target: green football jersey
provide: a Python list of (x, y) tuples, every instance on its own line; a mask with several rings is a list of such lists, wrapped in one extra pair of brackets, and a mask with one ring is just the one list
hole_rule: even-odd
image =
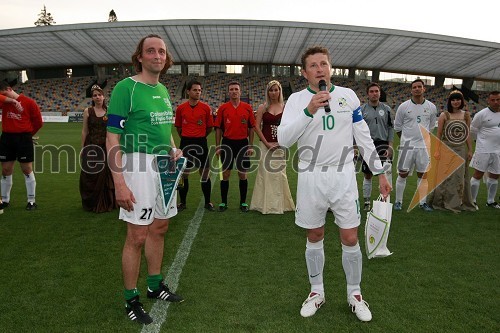
[(122, 146), (122, 150), (126, 153), (138, 152), (152, 154), (166, 154), (171, 150), (170, 142), (172, 125), (174, 121), (174, 116), (168, 90), (163, 84), (159, 83), (155, 85), (151, 85), (136, 81), (130, 77), (117, 83), (112, 93), (108, 109), (108, 120), (107, 129), (110, 133), (121, 134), (120, 143)]

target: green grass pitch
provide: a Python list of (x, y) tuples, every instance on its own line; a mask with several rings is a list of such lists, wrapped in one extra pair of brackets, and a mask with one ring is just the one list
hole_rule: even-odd
[[(327, 222), (325, 244), (326, 259), (325, 272), (326, 303), (314, 317), (305, 319), (299, 315), (300, 306), (310, 290), (304, 258), (305, 232), (294, 225), (294, 213), (264, 216), (257, 212), (239, 213), (237, 177), (234, 171), (230, 183), (229, 209), (225, 213), (205, 212), (179, 279), (177, 290), (187, 301), (169, 306), (161, 332), (494, 332), (500, 331), (499, 290), (499, 212), (485, 206), (485, 185), (481, 184), (478, 200), (480, 211), (457, 214), (442, 212), (424, 213), (417, 208), (409, 213), (395, 211), (387, 247), (395, 253), (389, 258), (368, 260), (364, 254), (364, 240), (360, 241), (364, 257), (362, 289), (375, 319), (369, 323), (360, 323), (347, 306), (338, 232), (330, 214)], [(36, 160), (37, 198), (39, 210), (31, 212), (25, 211), (26, 199), (24, 180), (17, 164), (10, 205), (0, 217), (0, 332), (138, 332), (143, 328), (125, 317), (121, 271), (121, 254), (126, 228), (124, 222), (117, 220), (118, 212), (95, 214), (82, 211), (78, 189), (81, 124), (64, 124), (46, 123), (40, 133), (39, 145), (52, 147), (52, 157), (47, 154)], [(198, 174), (190, 176), (189, 208), (172, 219), (165, 246), (165, 272), (170, 267), (202, 198)], [(146, 298), (146, 268), (143, 264), (138, 285), (145, 308), (148, 312), (154, 303)], [(416, 179), (411, 177), (408, 181), (405, 195), (406, 207), (415, 191)], [(212, 200), (217, 205), (220, 201), (218, 177), (213, 183)], [(292, 194), (296, 189), (296, 176), (290, 166), (288, 171)], [(248, 198), (251, 198), (255, 174), (250, 174)], [(365, 217), (362, 212), (361, 239)], [(359, 186), (363, 175), (358, 174)]]

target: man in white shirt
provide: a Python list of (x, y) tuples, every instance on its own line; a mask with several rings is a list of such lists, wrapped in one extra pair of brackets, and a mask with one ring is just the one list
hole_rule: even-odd
[(426, 131), (431, 132), (435, 126), (437, 113), (435, 105), (424, 98), (425, 87), (424, 83), (421, 79), (417, 79), (411, 83), (411, 99), (404, 102), (398, 107), (395, 118), (394, 129), (396, 133), (400, 138), (399, 154), (397, 167), (399, 173), (396, 183), (396, 198), (394, 206), (394, 210), (402, 210), (403, 196), (406, 185), (406, 179), (413, 168), (417, 171), (418, 183), (417, 185), (420, 198), (420, 208), (428, 212), (433, 210), (426, 202), (428, 183), (426, 178), (426, 174), (430, 159), (424, 138), (420, 129), (422, 125)]
[(471, 135), (476, 138), (476, 146), (474, 155), (471, 161), (470, 166), (474, 168), (474, 173), (471, 179), (471, 190), (472, 198), (475, 204), (479, 188), (481, 179), (484, 173), (488, 171), (487, 188), (487, 206), (500, 210), (500, 204), (494, 201), (498, 186), (498, 179), (500, 172), (500, 91), (493, 91), (489, 93), (488, 102), (488, 107), (478, 112), (474, 117), (471, 124)]
[(288, 100), (278, 130), (278, 142), (280, 146), (289, 147), (297, 142), (299, 155), (297, 193), (297, 201), (295, 223), (306, 230), (307, 237), (305, 256), (311, 290), (299, 313), (304, 317), (311, 317), (325, 303), (325, 295), (323, 283), (323, 271), (325, 259), (323, 245), (325, 218), (328, 210), (332, 211), (339, 229), (342, 246), (342, 261), (347, 283), (347, 302), (360, 321), (370, 321), (372, 316), (367, 303), (363, 300), (360, 287), (362, 266), (362, 256), (358, 240), (357, 230), (360, 223), (360, 211), (357, 186), (353, 161), (353, 137), (372, 171), (379, 176), (380, 192), (386, 198), (391, 188), (386, 178), (367, 125), (363, 120), (360, 108), (360, 101), (351, 89), (335, 86), (330, 83), (331, 71), (330, 55), (328, 49), (318, 46), (307, 49), (301, 58), (302, 66), (302, 74), (309, 84), (307, 88), (291, 95)]

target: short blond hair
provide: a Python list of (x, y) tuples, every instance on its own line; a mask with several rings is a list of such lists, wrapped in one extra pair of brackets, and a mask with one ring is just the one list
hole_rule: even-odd
[(323, 54), (327, 56), (329, 62), (331, 63), (329, 50), (325, 47), (321, 46), (314, 46), (310, 47), (302, 54), (301, 59), (301, 63), (302, 69), (305, 69), (306, 65), (306, 58), (312, 55), (319, 53)]

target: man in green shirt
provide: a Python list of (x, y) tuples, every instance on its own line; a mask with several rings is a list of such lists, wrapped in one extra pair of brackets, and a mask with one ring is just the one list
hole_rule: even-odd
[(182, 297), (173, 293), (164, 283), (161, 273), (164, 245), (164, 237), (169, 225), (169, 219), (178, 213), (175, 204), (164, 214), (162, 199), (159, 193), (160, 184), (154, 161), (157, 154), (169, 154), (175, 161), (182, 156), (182, 150), (176, 149), (171, 133), (173, 118), (173, 112), (167, 88), (159, 82), (159, 77), (174, 63), (162, 38), (157, 35), (149, 35), (140, 40), (132, 59), (137, 75), (124, 79), (117, 84), (112, 93), (108, 110), (107, 138), (106, 143), (109, 162), (113, 175), (117, 203), (120, 207), (119, 218), (127, 222), (127, 234), (122, 254), (122, 264), (127, 316), (132, 320), (144, 324), (152, 323), (152, 319), (139, 302), (139, 293), (137, 286), (142, 251), (144, 247), (148, 271), (148, 298), (177, 302), (183, 301)]

